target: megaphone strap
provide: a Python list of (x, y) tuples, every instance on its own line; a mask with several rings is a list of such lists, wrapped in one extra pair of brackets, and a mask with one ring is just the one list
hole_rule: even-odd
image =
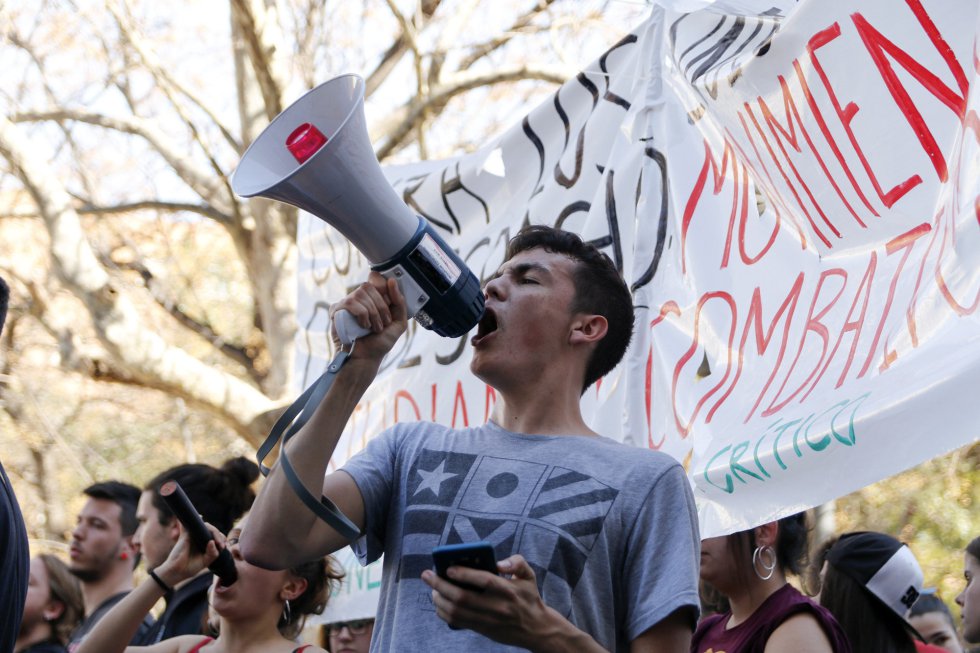
[(263, 476), (267, 476), (271, 470), (262, 463), (281, 440), (279, 461), (287, 481), (295, 493), (312, 512), (350, 542), (361, 536), (358, 527), (344, 515), (330, 499), (322, 495), (318, 500), (302, 483), (288, 459), (286, 452), (286, 442), (305, 425), (330, 388), (336, 375), (349, 357), (349, 352), (340, 351), (333, 359), (325, 372), (291, 404), (287, 410), (277, 419), (268, 436), (257, 451), (257, 462)]

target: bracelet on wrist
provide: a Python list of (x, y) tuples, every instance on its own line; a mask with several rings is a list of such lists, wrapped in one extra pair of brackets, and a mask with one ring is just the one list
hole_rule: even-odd
[(166, 595), (169, 595), (173, 593), (174, 589), (162, 580), (155, 572), (156, 571), (152, 569), (148, 571), (149, 577), (153, 579), (159, 587), (163, 590)]

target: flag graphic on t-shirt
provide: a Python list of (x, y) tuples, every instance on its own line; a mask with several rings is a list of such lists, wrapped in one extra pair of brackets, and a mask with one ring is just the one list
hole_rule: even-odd
[(493, 543), (498, 560), (520, 552), (534, 569), (542, 596), (550, 606), (562, 612), (569, 606), (568, 597), (580, 578), (588, 555), (602, 530), (603, 523), (619, 491), (582, 472), (554, 465), (483, 455), (464, 454), (423, 449), (412, 464), (407, 481), (407, 501), (403, 524), (403, 545), (398, 578), (418, 578), (423, 570), (432, 568), (431, 551), (434, 546), (484, 540)]

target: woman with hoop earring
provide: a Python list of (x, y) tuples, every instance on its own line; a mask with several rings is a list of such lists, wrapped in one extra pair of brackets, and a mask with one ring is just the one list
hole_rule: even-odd
[(701, 563), (702, 597), (705, 605), (719, 608), (717, 612), (702, 619), (693, 637), (691, 653), (851, 653), (846, 637), (834, 617), (787, 582), (787, 574), (798, 575), (805, 566), (807, 547), (806, 513), (799, 513), (775, 522), (766, 523), (755, 528), (725, 536), (702, 540)]

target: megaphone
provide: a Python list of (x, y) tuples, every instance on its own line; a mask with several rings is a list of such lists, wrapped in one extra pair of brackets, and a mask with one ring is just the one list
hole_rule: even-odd
[[(369, 140), (363, 108), (365, 83), (361, 77), (349, 73), (329, 80), (305, 94), (272, 121), (247, 150), (232, 177), (232, 190), (241, 197), (261, 196), (285, 202), (313, 214), (336, 228), (368, 259), (375, 271), (397, 279), (411, 316), (424, 327), (446, 337), (460, 337), (473, 328), (484, 313), (484, 298), (477, 278), (427, 221), (415, 214), (405, 205), (385, 179)], [(339, 311), (334, 315), (335, 327), (343, 343), (347, 344), (370, 331), (359, 326), (347, 311)]]
[[(161, 486), (159, 493), (161, 497), (188, 532), (193, 547), (201, 553), (205, 552), (208, 542), (213, 539), (211, 532), (207, 529), (201, 516), (177, 481), (169, 480)], [(238, 578), (235, 562), (228, 548), (224, 548), (219, 551), (218, 557), (207, 567), (219, 578), (219, 584), (226, 587), (235, 583)]]

